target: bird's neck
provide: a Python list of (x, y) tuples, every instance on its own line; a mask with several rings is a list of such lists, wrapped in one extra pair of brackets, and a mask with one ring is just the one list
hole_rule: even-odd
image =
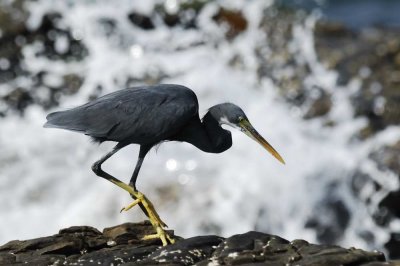
[(219, 153), (224, 151), (228, 149), (232, 146), (232, 141), (231, 132), (222, 128), (217, 120), (209, 112), (204, 116), (202, 121), (199, 119), (195, 121), (186, 129), (182, 140), (190, 143), (205, 152), (215, 153)]

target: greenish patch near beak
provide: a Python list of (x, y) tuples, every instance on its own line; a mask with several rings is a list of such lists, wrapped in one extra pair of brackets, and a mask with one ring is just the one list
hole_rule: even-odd
[(278, 160), (282, 163), (285, 164), (285, 162), (278, 152), (260, 135), (250, 123), (247, 119), (244, 118), (240, 120), (239, 124), (238, 124), (242, 132), (243, 132), (248, 136), (260, 144)]

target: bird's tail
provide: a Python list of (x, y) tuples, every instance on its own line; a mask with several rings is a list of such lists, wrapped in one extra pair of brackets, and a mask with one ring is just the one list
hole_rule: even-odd
[(83, 127), (84, 123), (82, 123), (82, 116), (74, 109), (70, 109), (72, 110), (54, 112), (47, 115), (46, 117), (47, 121), (44, 125), (45, 128), (57, 128), (69, 130), (74, 131), (82, 132), (86, 130), (87, 129)]

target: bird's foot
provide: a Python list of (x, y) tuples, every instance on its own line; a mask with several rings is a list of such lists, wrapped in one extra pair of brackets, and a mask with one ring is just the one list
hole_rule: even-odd
[(157, 233), (155, 234), (145, 236), (143, 239), (144, 240), (159, 238), (162, 242), (163, 246), (168, 245), (168, 242), (172, 244), (176, 241), (166, 232), (164, 228), (168, 226), (163, 222), (152, 204), (143, 193), (138, 191), (134, 190), (129, 193), (136, 199), (132, 203), (125, 207), (121, 209), (121, 212), (130, 210), (133, 207), (139, 204), (143, 206), (150, 221)]
[(176, 243), (175, 242), (175, 238), (174, 240), (163, 228), (159, 227), (156, 229), (157, 233), (155, 234), (147, 235), (142, 238), (142, 240), (159, 239), (162, 241), (163, 245), (164, 246), (168, 245), (168, 242), (172, 244)]
[(131, 193), (132, 197), (136, 198), (135, 199), (132, 203), (122, 208), (120, 212), (129, 210), (135, 206), (139, 204), (142, 204), (145, 209), (147, 213), (148, 214), (146, 214), (154, 226), (153, 222), (161, 227), (168, 227), (161, 219), (159, 215), (156, 211), (153, 205), (149, 199), (142, 193), (138, 191), (134, 191), (134, 193)]
[(162, 242), (163, 246), (168, 245), (168, 240), (171, 244), (175, 242), (173, 238), (165, 231), (164, 227), (168, 226), (163, 222), (158, 214), (155, 209), (153, 205), (147, 198), (144, 194), (138, 191), (133, 187), (115, 178), (111, 178), (108, 180), (128, 192), (135, 199), (132, 203), (125, 207), (120, 210), (122, 211), (127, 211), (133, 207), (139, 204), (142, 208), (149, 219), (152, 225), (156, 232), (156, 234), (146, 236), (143, 238), (144, 240), (149, 239), (159, 238)]

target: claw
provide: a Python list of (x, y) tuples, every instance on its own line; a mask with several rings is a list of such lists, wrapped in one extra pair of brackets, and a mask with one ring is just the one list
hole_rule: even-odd
[(172, 244), (176, 241), (163, 229), (168, 226), (163, 222), (158, 214), (155, 209), (152, 203), (147, 198), (145, 195), (138, 191), (133, 190), (128, 192), (132, 195), (131, 196), (136, 199), (130, 204), (122, 208), (120, 212), (127, 211), (139, 204), (140, 204), (145, 208), (146, 212), (145, 212), (154, 228), (157, 233), (143, 237), (143, 240), (154, 239), (159, 238), (164, 246), (168, 245), (168, 242)]
[(166, 236), (170, 243), (173, 244), (175, 243), (175, 239), (174, 239), (168, 234), (166, 234)]
[(160, 227), (158, 227), (156, 231), (157, 231), (157, 234), (153, 234), (144, 236), (142, 239), (143, 240), (157, 239), (159, 238), (162, 242), (163, 246), (169, 245), (168, 244), (168, 242), (174, 245), (175, 241), (169, 234), (165, 232), (165, 230)]
[(152, 203), (147, 198), (144, 194), (138, 191), (133, 187), (113, 177), (111, 177), (106, 180), (108, 180), (129, 193), (135, 200), (130, 204), (126, 207), (122, 208), (120, 212), (129, 210), (136, 205), (141, 204), (141, 207), (145, 209), (144, 212), (149, 219), (153, 227), (157, 233), (152, 235), (150, 235), (143, 237), (144, 240), (148, 239), (152, 239), (159, 238), (162, 242), (163, 246), (168, 245), (168, 240), (172, 245), (176, 241), (163, 229), (168, 226), (163, 222), (158, 214), (155, 209)]
[(121, 214), (123, 211), (127, 211), (134, 207), (135, 206), (141, 202), (139, 201), (141, 200), (137, 199), (136, 200), (132, 202), (132, 203), (127, 206), (122, 208), (120, 211)]

